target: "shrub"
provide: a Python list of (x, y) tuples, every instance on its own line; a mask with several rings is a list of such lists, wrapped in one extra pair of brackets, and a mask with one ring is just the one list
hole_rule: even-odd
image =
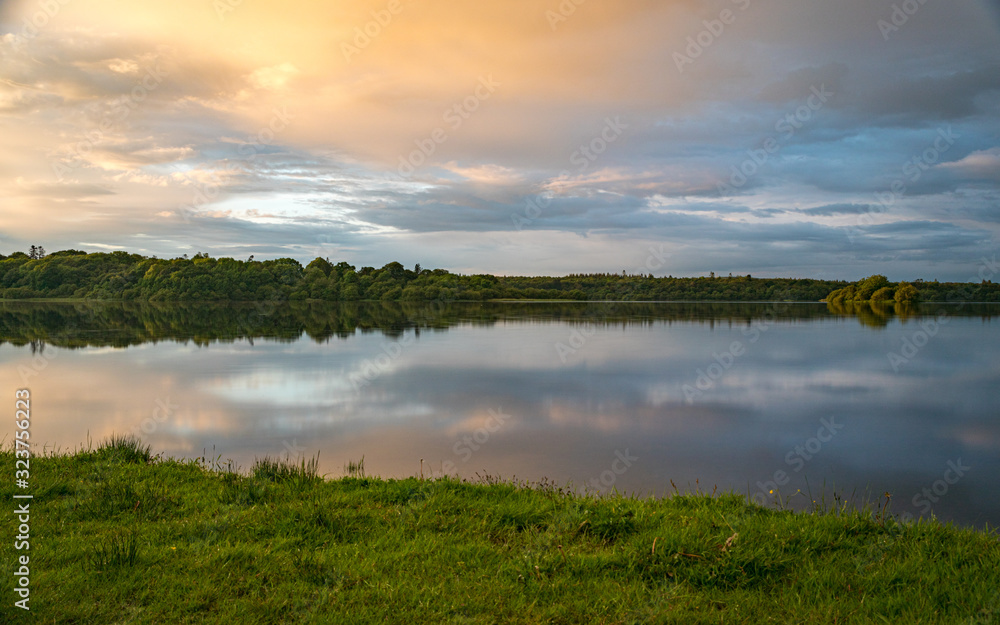
[(894, 300), (898, 303), (910, 303), (918, 301), (918, 291), (913, 285), (902, 281), (896, 289)]
[(894, 298), (894, 290), (890, 287), (886, 286), (879, 289), (872, 294), (870, 301), (874, 303), (890, 301)]

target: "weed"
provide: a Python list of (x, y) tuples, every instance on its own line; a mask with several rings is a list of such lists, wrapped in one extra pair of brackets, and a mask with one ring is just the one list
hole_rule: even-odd
[(350, 477), (365, 478), (364, 458), (363, 454), (359, 461), (349, 461), (344, 468), (345, 474)]
[(139, 556), (139, 535), (138, 530), (134, 529), (129, 531), (116, 531), (95, 545), (85, 559), (85, 566), (92, 571), (106, 571), (110, 569), (135, 566)]
[(148, 464), (152, 458), (150, 446), (142, 444), (140, 439), (133, 435), (117, 435), (113, 434), (110, 438), (97, 448), (96, 454), (99, 459), (110, 462), (140, 464)]

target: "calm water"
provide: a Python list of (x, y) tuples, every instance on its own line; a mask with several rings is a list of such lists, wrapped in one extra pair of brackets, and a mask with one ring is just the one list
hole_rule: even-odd
[(161, 306), (32, 304), (0, 302), (0, 386), (12, 396), (17, 387), (32, 390), (33, 441), (67, 450), (121, 432), (137, 432), (158, 452), (179, 456), (222, 455), (247, 468), (256, 456), (319, 453), (323, 471), (339, 476), (346, 461), (363, 458), (369, 475), (408, 476), (441, 472), (474, 478), (476, 473), (536, 480), (544, 477), (593, 489), (663, 494), (673, 488), (736, 489), (761, 499), (811, 488), (814, 493), (891, 492), (895, 512), (926, 513), (968, 524), (1000, 523), (1000, 327), (997, 307), (948, 308), (948, 316), (936, 317), (939, 306), (908, 316), (866, 309), (862, 316), (833, 314), (823, 305), (566, 304)]

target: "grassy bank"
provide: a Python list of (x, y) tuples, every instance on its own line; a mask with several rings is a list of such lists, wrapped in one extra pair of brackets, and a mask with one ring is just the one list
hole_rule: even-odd
[[(1000, 623), (1000, 542), (997, 535), (928, 523), (900, 525), (878, 511), (861, 513), (838, 510), (800, 514), (748, 505), (742, 495), (684, 495), (659, 500), (578, 496), (548, 485), (473, 484), (450, 480), (383, 480), (354, 476), (334, 480), (318, 478), (312, 465), (262, 461), (242, 475), (195, 461), (150, 458), (147, 448), (125, 442), (88, 451), (32, 459), (29, 492), (13, 487), (14, 455), (9, 449), (1, 454), (10, 479), (2, 480), (4, 535), (0, 548), (0, 572), (4, 581), (1, 622), (89, 623)], [(31, 550), (14, 551), (14, 495), (31, 492)], [(31, 615), (13, 607), (16, 557), (30, 552)]]

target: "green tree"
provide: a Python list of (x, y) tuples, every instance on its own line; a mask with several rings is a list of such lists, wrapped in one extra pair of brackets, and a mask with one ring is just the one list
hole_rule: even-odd
[(912, 284), (905, 282), (900, 282), (895, 292), (894, 300), (898, 303), (913, 303), (918, 301), (918, 290)]
[(883, 275), (877, 274), (868, 277), (857, 283), (854, 298), (855, 301), (868, 301), (875, 292), (882, 288), (890, 285), (889, 280)]
[(872, 294), (869, 302), (876, 303), (885, 302), (893, 300), (894, 290), (890, 287), (886, 286), (881, 288)]
[(306, 269), (317, 269), (323, 272), (324, 276), (328, 277), (334, 268), (333, 265), (326, 260), (318, 257), (307, 265)]

